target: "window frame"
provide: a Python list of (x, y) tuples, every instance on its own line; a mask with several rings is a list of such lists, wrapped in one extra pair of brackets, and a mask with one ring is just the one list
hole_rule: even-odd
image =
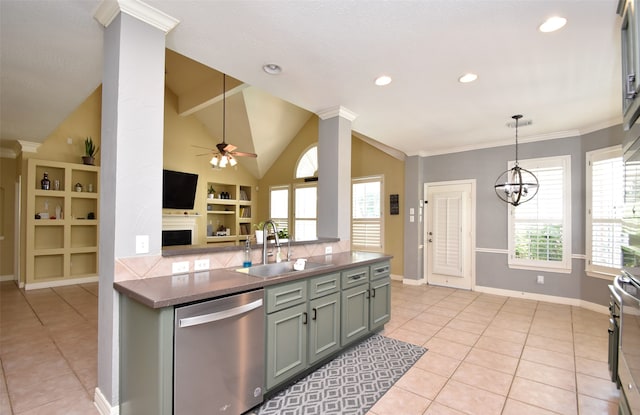
[[(292, 235), (291, 230), (290, 222), (291, 216), (291, 185), (274, 185), (269, 187), (269, 217), (276, 222), (278, 229), (282, 231), (281, 225), (286, 222), (286, 228), (290, 236)], [(272, 217), (272, 191), (280, 191), (282, 190), (287, 190), (287, 203), (286, 207), (287, 211), (287, 218)]]
[[(352, 186), (351, 191), (352, 195), (351, 200), (351, 249), (368, 252), (384, 252), (385, 244), (385, 222), (384, 197), (385, 193), (384, 189), (384, 175), (371, 175), (373, 176), (368, 176), (356, 178), (352, 178), (351, 185)], [(353, 193), (354, 195), (353, 186), (360, 183), (379, 183), (380, 194), (379, 195), (380, 202), (379, 210), (380, 214), (377, 220), (380, 229), (379, 232), (380, 236), (379, 247), (373, 249), (369, 246), (365, 245), (358, 245), (354, 244), (353, 231), (354, 231), (356, 222), (371, 223), (372, 219), (358, 219), (354, 218)]]
[[(508, 267), (512, 269), (517, 269), (541, 271), (560, 273), (571, 273), (572, 269), (572, 257), (571, 208), (571, 155), (557, 156), (519, 160), (520, 167), (532, 171), (535, 175), (535, 170), (546, 168), (558, 167), (562, 168), (563, 203), (562, 224), (563, 235), (562, 240), (562, 261), (534, 260), (516, 258), (515, 251), (515, 227), (516, 221), (514, 217), (516, 207), (508, 204)], [(508, 164), (508, 169), (512, 168), (515, 162), (511, 160)], [(541, 192), (545, 183), (540, 183), (540, 190)], [(525, 203), (531, 203), (533, 199)]]
[[(592, 245), (593, 239), (592, 229), (593, 223), (593, 191), (592, 187), (593, 179), (592, 175), (594, 162), (620, 158), (622, 163), (623, 152), (621, 146), (618, 145), (586, 152), (585, 157), (586, 161), (585, 170), (586, 170), (585, 179), (585, 270), (586, 274), (592, 277), (602, 278), (610, 280), (620, 273), (620, 268), (609, 267), (601, 265), (596, 265), (592, 263), (593, 253)], [(622, 184), (621, 205), (621, 211), (624, 206), (624, 183)], [(622, 228), (622, 219), (621, 216), (619, 220), (608, 220), (614, 223), (619, 221)]]
[[(309, 183), (297, 183), (293, 185), (293, 225), (292, 234), (296, 240), (301, 240), (297, 234), (296, 229), (298, 221), (315, 221), (315, 238), (307, 239), (303, 240), (308, 240), (317, 239), (318, 229), (318, 214), (317, 197), (317, 193), (318, 189), (317, 182), (311, 182)], [(303, 188), (310, 188), (312, 187), (316, 189), (316, 213), (315, 217), (309, 217), (299, 218), (297, 215), (296, 208), (297, 190)]]

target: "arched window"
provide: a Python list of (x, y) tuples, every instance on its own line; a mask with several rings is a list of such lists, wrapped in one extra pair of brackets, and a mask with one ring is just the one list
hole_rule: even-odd
[(304, 178), (313, 177), (317, 176), (318, 163), (317, 154), (317, 145), (314, 145), (308, 149), (300, 158), (297, 165), (296, 170), (295, 178)]

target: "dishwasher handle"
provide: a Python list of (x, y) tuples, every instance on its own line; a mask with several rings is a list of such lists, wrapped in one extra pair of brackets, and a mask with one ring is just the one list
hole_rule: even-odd
[(218, 321), (226, 319), (246, 313), (262, 306), (263, 304), (263, 299), (259, 299), (252, 302), (241, 306), (218, 312), (212, 313), (191, 317), (179, 319), (178, 324), (179, 328), (184, 328)]

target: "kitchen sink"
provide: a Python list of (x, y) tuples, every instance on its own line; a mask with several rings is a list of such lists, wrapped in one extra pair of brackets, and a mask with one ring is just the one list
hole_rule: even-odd
[[(238, 269), (235, 271), (245, 273), (252, 276), (267, 278), (274, 277), (293, 272), (301, 272), (294, 270), (294, 261), (284, 261), (286, 262), (263, 264), (245, 268)], [(307, 261), (304, 270), (308, 270), (317, 268), (330, 266), (331, 264), (316, 263)]]

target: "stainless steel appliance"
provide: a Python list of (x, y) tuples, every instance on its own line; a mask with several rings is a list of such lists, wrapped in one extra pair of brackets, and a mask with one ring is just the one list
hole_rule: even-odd
[(265, 372), (264, 365), (264, 328), (263, 289), (176, 308), (175, 314), (174, 357), (174, 415), (222, 414), (240, 414), (261, 403), (263, 398)]
[(621, 302), (620, 296), (616, 291), (613, 285), (608, 286), (610, 292), (609, 313), (610, 311), (608, 334), (609, 332), (608, 353), (608, 366), (611, 379), (614, 382), (619, 386), (618, 375), (618, 354), (620, 330)]
[(619, 410), (622, 415), (640, 414), (640, 392), (637, 387), (640, 383), (640, 280), (623, 270), (623, 274), (615, 278), (614, 283), (615, 291), (620, 295), (621, 303), (620, 334), (618, 374), (622, 392)]

